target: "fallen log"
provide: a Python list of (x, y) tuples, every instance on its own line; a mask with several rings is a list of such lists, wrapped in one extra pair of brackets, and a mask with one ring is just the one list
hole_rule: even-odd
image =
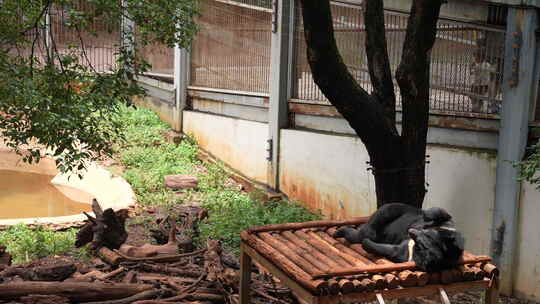
[(113, 266), (117, 266), (120, 263), (126, 260), (127, 260), (125, 256), (120, 255), (118, 252), (110, 250), (110, 249), (106, 247), (102, 247), (97, 251), (97, 255), (104, 261), (109, 264)]
[(199, 293), (191, 293), (184, 299), (191, 300), (204, 301), (219, 302), (223, 302), (226, 298), (222, 295), (215, 294)]
[(137, 283), (138, 277), (137, 279), (138, 273), (135, 271), (131, 270), (125, 275), (122, 281), (124, 283)]
[(198, 281), (199, 280), (191, 277), (172, 277), (168, 275), (159, 274), (141, 273), (137, 273), (136, 277), (137, 281), (150, 284), (157, 284), (155, 283), (163, 284), (171, 281), (175, 283), (176, 284), (193, 284), (193, 283)]
[(168, 240), (167, 244), (159, 245), (145, 244), (141, 246), (135, 246), (124, 244), (121, 245), (118, 251), (126, 256), (133, 258), (141, 258), (154, 257), (160, 255), (174, 255), (178, 253), (178, 243), (176, 239), (176, 226), (173, 222), (170, 228)]
[(10, 283), (0, 284), (0, 300), (15, 300), (21, 297), (32, 294), (47, 295), (56, 295), (68, 298), (72, 301), (79, 302), (97, 301), (104, 298), (111, 299), (119, 299), (131, 296), (153, 288), (152, 285), (140, 284), (106, 283), (63, 282), (19, 282), (15, 283)]
[(188, 294), (184, 294), (168, 298), (165, 298), (160, 301), (162, 301), (166, 303), (177, 302), (181, 301), (181, 303), (186, 303), (184, 302), (185, 300), (192, 301), (203, 301), (216, 302), (221, 303), (219, 302), (224, 302), (225, 298), (224, 295), (219, 294), (195, 293), (190, 293)]
[(172, 190), (176, 190), (193, 189), (197, 188), (199, 182), (197, 176), (193, 175), (179, 174), (175, 174), (177, 175), (166, 175), (164, 178), (164, 186)]
[(71, 281), (75, 281), (88, 282), (96, 280), (107, 280), (113, 278), (113, 277), (118, 275), (126, 270), (124, 267), (119, 267), (117, 269), (107, 273), (102, 272), (98, 270), (95, 270), (87, 273), (83, 275), (75, 276), (74, 277), (69, 279)]
[(179, 302), (175, 301), (166, 301), (166, 299), (162, 300), (145, 300), (133, 302), (132, 304), (212, 304), (212, 302), (204, 301), (183, 301)]
[(94, 270), (82, 275), (79, 273), (74, 274), (73, 277), (66, 279), (65, 282), (92, 282), (106, 274), (98, 270)]
[(22, 297), (18, 300), (23, 304), (70, 304), (69, 298), (53, 295), (29, 295), (27, 296)]
[(80, 303), (83, 304), (128, 304), (133, 302), (142, 300), (146, 300), (162, 296), (166, 291), (158, 289), (150, 289), (152, 290), (147, 290), (129, 297), (123, 298), (122, 299), (102, 301), (88, 302)]
[(141, 257), (143, 258), (131, 257), (126, 255), (117, 250), (113, 251), (126, 261), (135, 262), (150, 262), (163, 263), (176, 262), (181, 260), (185, 258), (195, 256), (204, 253), (207, 249), (202, 249), (188, 253), (171, 255), (167, 255), (151, 257)]
[(188, 277), (197, 278), (201, 276), (202, 272), (200, 271), (186, 270), (174, 267), (170, 267), (163, 265), (155, 265), (144, 263), (140, 265), (140, 268), (146, 271), (159, 272), (171, 274), (179, 276), (184, 276)]
[(9, 267), (0, 273), (0, 276), (5, 277), (9, 277), (17, 275), (21, 277), (25, 280), (32, 281), (62, 281), (69, 277), (76, 271), (76, 267), (74, 263), (68, 262), (61, 262), (57, 263), (48, 265), (44, 265), (28, 268), (24, 268), (16, 266)]

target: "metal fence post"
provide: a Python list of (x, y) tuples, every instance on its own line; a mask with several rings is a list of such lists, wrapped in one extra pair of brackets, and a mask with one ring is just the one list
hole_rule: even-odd
[(267, 157), (268, 165), (268, 185), (275, 190), (279, 190), (279, 158), (280, 136), (280, 129), (288, 125), (288, 100), (290, 96), (291, 79), (292, 49), (294, 10), (294, 0), (273, 0), (272, 37), (271, 41), (270, 88), (270, 94), (268, 118), (269, 126), (268, 153)]
[(503, 101), (499, 134), (496, 177), (495, 200), (493, 217), (492, 238), (491, 248), (493, 257), (502, 274), (501, 287), (501, 292), (505, 294), (511, 294), (513, 287), (513, 271), (516, 251), (521, 184), (518, 180), (518, 169), (514, 167), (513, 163), (521, 160), (524, 154), (527, 140), (528, 126), (535, 91), (530, 89), (537, 85), (533, 80), (536, 79), (534, 66), (540, 64), (536, 59), (537, 42), (535, 32), (538, 24), (537, 13), (535, 9), (525, 8), (509, 8), (505, 48), (503, 91)]
[(135, 51), (134, 45), (135, 41), (135, 25), (134, 21), (129, 18), (129, 14), (127, 12), (127, 5), (129, 4), (124, 0), (120, 3), (122, 4), (122, 8), (125, 12), (122, 16), (121, 25), (121, 29), (120, 33), (121, 37), (121, 46), (131, 53)]
[(183, 110), (185, 109), (187, 102), (187, 88), (189, 84), (190, 58), (190, 54), (188, 49), (180, 48), (177, 44), (174, 49), (174, 84), (176, 92), (175, 104), (174, 113), (174, 120), (172, 128), (176, 131), (182, 132), (183, 114)]
[(52, 6), (51, 4), (47, 10), (46, 9), (45, 16), (45, 28), (44, 30), (45, 40), (46, 56), (47, 60), (51, 60), (51, 63), (54, 62), (53, 55), (52, 34), (51, 13), (50, 11)]

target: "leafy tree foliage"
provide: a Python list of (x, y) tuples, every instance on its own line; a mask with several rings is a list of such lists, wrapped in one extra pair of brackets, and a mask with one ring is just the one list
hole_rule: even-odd
[(518, 168), (520, 169), (520, 178), (531, 183), (535, 185), (538, 190), (540, 191), (540, 140), (536, 140), (538, 141), (533, 145), (528, 148), (528, 153), (527, 157), (523, 161), (518, 164)]
[[(0, 137), (6, 145), (16, 150), (28, 162), (36, 162), (45, 155), (54, 156), (61, 171), (76, 171), (84, 169), (88, 161), (112, 153), (110, 142), (121, 133), (121, 125), (118, 118), (119, 104), (129, 103), (130, 97), (144, 93), (133, 79), (150, 68), (148, 63), (138, 55), (137, 49), (157, 42), (172, 48), (176, 43), (183, 47), (188, 46), (197, 29), (193, 19), (198, 14), (194, 0), (0, 0)], [(121, 28), (124, 43), (118, 42), (117, 61), (113, 68), (105, 73), (98, 73), (90, 62), (86, 45), (87, 40), (97, 38), (104, 33), (93, 30), (93, 24), (101, 24), (112, 34), (112, 28)], [(62, 12), (64, 27), (79, 36), (77, 45), (60, 46), (54, 34), (47, 34), (47, 14)], [(137, 26), (136, 40), (132, 30), (121, 23), (123, 18), (134, 22)]]

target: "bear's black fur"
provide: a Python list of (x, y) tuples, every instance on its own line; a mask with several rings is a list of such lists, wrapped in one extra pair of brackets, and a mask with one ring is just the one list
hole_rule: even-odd
[(385, 204), (373, 214), (368, 222), (357, 229), (349, 227), (343, 227), (337, 230), (333, 237), (345, 237), (350, 243), (361, 243), (367, 251), (384, 257), (394, 262), (405, 262), (412, 259), (421, 270), (428, 271), (438, 271), (456, 266), (463, 252), (464, 244), (464, 239), (460, 232), (456, 231), (455, 226), (450, 215), (442, 208), (432, 208), (423, 210), (401, 203)]

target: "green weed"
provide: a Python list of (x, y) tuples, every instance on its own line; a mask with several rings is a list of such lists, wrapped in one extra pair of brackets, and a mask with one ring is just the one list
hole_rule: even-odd
[(40, 258), (52, 255), (70, 254), (79, 258), (85, 258), (89, 256), (87, 251), (83, 248), (75, 250), (74, 244), (76, 239), (76, 229), (71, 229), (64, 232), (54, 232), (40, 227), (32, 229), (23, 224), (18, 224), (0, 232), (0, 244), (7, 247), (7, 252), (13, 256), (14, 263), (25, 263), (37, 258)]
[(116, 143), (116, 150), (121, 162), (125, 167), (123, 176), (131, 185), (137, 196), (138, 202), (143, 205), (153, 205), (172, 204), (181, 202), (173, 192), (163, 187), (164, 176), (171, 174), (193, 174), (195, 165), (199, 164), (197, 157), (197, 147), (192, 141), (184, 140), (178, 145), (167, 143), (162, 134), (169, 129), (166, 123), (161, 122), (155, 113), (145, 108), (130, 108), (126, 107), (122, 109), (122, 114), (125, 133), (125, 139)]
[(319, 216), (311, 213), (298, 204), (285, 201), (267, 202), (260, 201), (253, 198), (249, 195), (235, 190), (226, 189), (219, 191), (215, 191), (207, 194), (202, 205), (209, 210), (209, 217), (200, 224), (200, 236), (199, 241), (203, 241), (209, 238), (222, 240), (226, 248), (235, 253), (238, 253), (240, 241), (240, 237), (239, 232), (253, 226), (291, 222), (301, 222), (319, 219)]

